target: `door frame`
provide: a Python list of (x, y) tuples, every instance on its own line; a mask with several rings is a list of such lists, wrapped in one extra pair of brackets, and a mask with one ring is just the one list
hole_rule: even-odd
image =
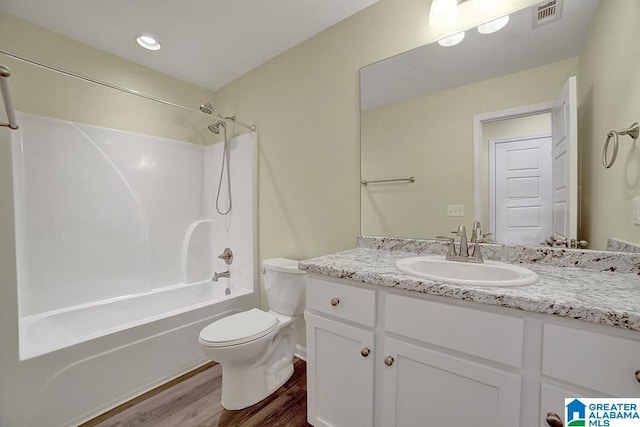
[(482, 145), (483, 141), (482, 128), (483, 124), (498, 121), (536, 115), (540, 114), (551, 113), (554, 101), (546, 102), (508, 109), (473, 115), (473, 139), (474, 161), (474, 219), (479, 221), (482, 224), (486, 224), (486, 218), (483, 218), (483, 209), (484, 205), (481, 185), (482, 175), (481, 167), (482, 165)]

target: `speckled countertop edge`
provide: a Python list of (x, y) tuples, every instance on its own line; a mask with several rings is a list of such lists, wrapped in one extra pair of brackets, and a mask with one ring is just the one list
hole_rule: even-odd
[[(418, 254), (444, 254), (446, 247), (440, 242), (405, 239), (396, 239), (392, 244), (396, 249), (390, 249), (374, 244), (375, 248), (366, 247), (371, 241), (367, 242), (361, 247), (300, 262), (298, 267), (308, 272), (370, 284), (448, 298), (571, 318), (640, 332), (640, 279), (633, 259), (623, 261), (632, 272), (619, 273), (627, 268), (604, 269), (569, 266), (580, 265), (584, 260), (578, 255), (581, 251), (569, 252), (569, 262), (560, 262), (564, 257), (545, 250), (547, 256), (503, 261), (520, 263), (536, 272), (540, 279), (537, 284), (518, 287), (495, 287), (465, 286), (419, 279), (400, 272), (394, 267), (397, 260)], [(398, 249), (398, 240), (413, 240), (401, 246), (402, 250)], [(616, 260), (617, 255), (605, 253), (604, 258)], [(503, 251), (509, 257), (513, 256), (509, 247)], [(495, 258), (490, 249), (486, 251), (489, 259)], [(600, 256), (586, 250), (596, 259)], [(594, 263), (585, 261), (587, 265), (594, 267)], [(419, 242), (421, 246), (417, 249), (414, 242)], [(532, 248), (533, 253), (537, 252), (539, 248)], [(517, 251), (523, 248), (512, 247)], [(502, 248), (498, 245), (488, 245)], [(414, 250), (407, 250), (411, 246)]]

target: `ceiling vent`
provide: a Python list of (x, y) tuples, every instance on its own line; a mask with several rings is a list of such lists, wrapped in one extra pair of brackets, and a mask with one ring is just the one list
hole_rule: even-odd
[(560, 20), (562, 14), (563, 0), (551, 0), (549, 1), (545, 1), (536, 6), (532, 7), (533, 13), (533, 30), (547, 24)]

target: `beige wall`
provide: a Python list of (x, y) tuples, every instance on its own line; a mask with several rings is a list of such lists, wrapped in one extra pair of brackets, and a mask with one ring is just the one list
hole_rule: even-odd
[[(368, 186), (362, 193), (362, 229), (364, 234), (405, 237), (431, 237), (447, 234), (461, 223), (470, 225), (474, 221), (473, 158), (473, 115), (551, 101), (557, 97), (567, 78), (577, 73), (578, 59), (574, 58), (563, 61), (433, 94), (417, 97), (365, 112), (362, 116), (362, 176), (366, 179), (382, 179), (409, 176), (416, 176), (416, 183), (408, 185), (386, 185)], [(465, 217), (447, 217), (447, 204), (465, 204)]]
[[(259, 166), (259, 246), (261, 259), (279, 256), (301, 259), (354, 247), (360, 230), (360, 187), (359, 68), (387, 57), (430, 42), (436, 38), (436, 31), (427, 27), (429, 3), (422, 0), (382, 0), (377, 3), (288, 51), (223, 88), (216, 94), (224, 109), (258, 125), (260, 153)], [(462, 27), (484, 19), (468, 10), (469, 4), (463, 4)], [(519, 0), (515, 9), (534, 2)]]
[(579, 84), (579, 134), (582, 193), (581, 202), (582, 210), (581, 229), (583, 238), (590, 242), (590, 247), (605, 248), (607, 236), (640, 243), (640, 227), (632, 223), (632, 199), (640, 196), (640, 146), (628, 137), (621, 137), (616, 163), (609, 169), (605, 169), (601, 163), (603, 145), (609, 130), (626, 128), (634, 122), (640, 122), (640, 42), (640, 3), (636, 0), (603, 1), (592, 30), (580, 56)]

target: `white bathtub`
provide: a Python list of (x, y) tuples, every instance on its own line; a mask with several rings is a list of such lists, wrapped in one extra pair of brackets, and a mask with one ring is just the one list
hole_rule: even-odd
[(252, 293), (250, 289), (234, 288), (229, 295), (225, 295), (226, 286), (224, 281), (218, 282), (205, 281), (193, 284), (172, 286), (154, 290), (150, 292), (109, 299), (93, 303), (74, 306), (22, 318), (20, 322), (20, 359), (24, 360), (77, 344), (152, 322), (209, 306), (244, 295)]

